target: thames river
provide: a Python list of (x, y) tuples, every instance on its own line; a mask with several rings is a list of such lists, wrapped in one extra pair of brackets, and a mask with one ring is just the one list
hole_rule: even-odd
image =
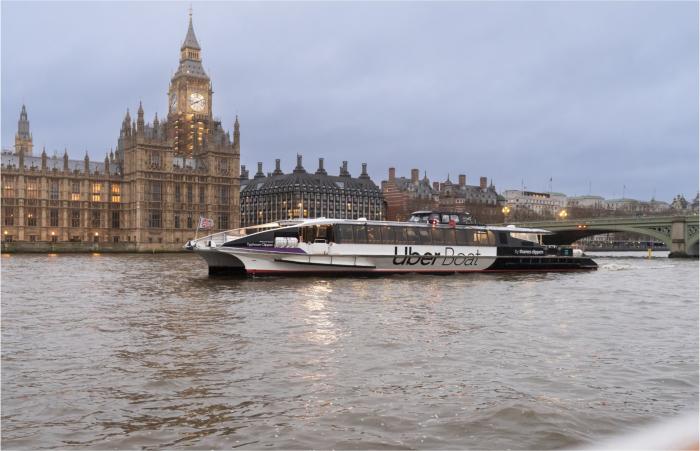
[(2, 255), (2, 447), (8, 449), (65, 448), (199, 448), (456, 449), (551, 448), (594, 445), (612, 434), (622, 434), (698, 407), (698, 261), (631, 257), (596, 257), (600, 270), (580, 273), (478, 274), (443, 276), (407, 275), (378, 278), (208, 278), (205, 264), (195, 255)]

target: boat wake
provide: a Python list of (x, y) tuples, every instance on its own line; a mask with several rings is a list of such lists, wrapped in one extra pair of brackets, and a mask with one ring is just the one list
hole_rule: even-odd
[(615, 271), (627, 270), (632, 268), (632, 266), (631, 265), (623, 264), (612, 263), (608, 263), (600, 266), (601, 271), (602, 270)]

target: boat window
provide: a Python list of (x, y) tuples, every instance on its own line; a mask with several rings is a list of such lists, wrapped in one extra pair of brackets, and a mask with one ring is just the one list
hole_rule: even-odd
[(395, 234), (395, 240), (397, 244), (407, 244), (407, 240), (408, 240), (406, 232), (407, 228), (398, 226), (400, 227), (392, 227), (393, 230)]
[(301, 227), (300, 230), (300, 240), (301, 242), (312, 243), (314, 239), (314, 235), (313, 227)]
[(298, 238), (299, 234), (299, 232), (297, 228), (292, 228), (290, 229), (285, 229), (275, 230), (274, 233), (274, 238), (281, 237), (289, 238), (293, 237), (294, 238)]
[(451, 246), (456, 244), (456, 229), (452, 228), (447, 228), (449, 229), (443, 229), (444, 237), (444, 239), (443, 244)]
[(394, 244), (395, 242), (395, 228), (390, 226), (381, 226), (382, 243), (385, 244)]
[(312, 242), (328, 242), (329, 240), (329, 226), (325, 225), (321, 225), (317, 226), (314, 226), (314, 241)]
[(370, 244), (382, 244), (382, 237), (380, 229), (380, 226), (376, 225), (370, 225), (368, 224), (366, 228), (367, 230), (367, 242)]
[(456, 241), (457, 245), (464, 246), (468, 246), (473, 244), (473, 231), (465, 229), (456, 229)]
[(420, 244), (417, 227), (407, 227), (405, 228), (406, 238), (406, 244), (411, 244), (415, 245)]
[(422, 227), (418, 230), (419, 232), (420, 244), (425, 245), (432, 245), (431, 232), (430, 228), (426, 227)]
[(445, 232), (447, 232), (447, 229), (440, 228), (434, 227), (435, 228), (431, 228), (432, 239), (432, 243), (435, 245), (444, 245), (445, 243)]
[(365, 225), (353, 225), (354, 237), (354, 243), (359, 244), (363, 244), (367, 243), (367, 231)]
[(336, 224), (333, 226), (334, 232), (335, 242), (339, 244), (344, 244), (353, 243), (353, 230), (351, 225), (347, 224)]
[(498, 235), (499, 240), (499, 244), (506, 245), (508, 244), (508, 233), (506, 232), (499, 232)]
[(495, 244), (495, 237), (493, 232), (488, 232), (486, 231), (480, 230), (474, 232), (474, 245), (491, 245)]

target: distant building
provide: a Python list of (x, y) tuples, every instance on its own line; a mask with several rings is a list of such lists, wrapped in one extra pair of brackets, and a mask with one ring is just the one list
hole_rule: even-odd
[(344, 219), (355, 219), (363, 217), (372, 220), (382, 220), (386, 217), (382, 192), (367, 174), (367, 165), (363, 162), (361, 175), (356, 178), (351, 176), (345, 160), (337, 176), (329, 175), (324, 168), (324, 160), (320, 157), (318, 169), (313, 173), (307, 173), (302, 164), (302, 156), (297, 154), (297, 165), (291, 173), (286, 174), (281, 170), (280, 159), (276, 160), (275, 171), (266, 175), (263, 171), (262, 162), (258, 162), (257, 172), (251, 179), (244, 165), (241, 169), (241, 223), (243, 227), (275, 221), (282, 219), (322, 217)]
[(567, 208), (581, 208), (590, 209), (603, 210), (607, 208), (607, 204), (604, 198), (600, 196), (589, 195), (580, 196), (568, 197), (567, 202)]
[(688, 210), (690, 205), (683, 195), (679, 194), (679, 195), (675, 196), (671, 204), (671, 206), (673, 209), (681, 211)]
[(607, 209), (617, 212), (629, 213), (633, 213), (641, 210), (641, 203), (639, 200), (628, 198), (620, 198), (618, 199), (612, 199), (606, 200)]
[(498, 202), (498, 195), (493, 184), (488, 184), (487, 177), (480, 177), (479, 185), (467, 185), (466, 175), (460, 174), (458, 177), (458, 183), (456, 184), (450, 181), (449, 176), (445, 182), (442, 182), (437, 185), (439, 192), (439, 207), (441, 210), (462, 211), (467, 205), (478, 205), (497, 206)]
[(395, 168), (389, 168), (388, 180), (381, 182), (382, 190), (386, 204), (386, 214), (388, 220), (406, 220), (412, 211), (436, 209), (439, 201), (439, 189), (434, 189), (426, 175), (420, 180), (418, 169), (411, 169), (411, 178), (400, 177), (396, 177), (396, 173)]
[(492, 219), (493, 212), (499, 210), (499, 197), (493, 184), (489, 185), (486, 177), (480, 177), (479, 185), (468, 185), (466, 175), (461, 173), (458, 177), (458, 183), (454, 183), (448, 178), (443, 182), (430, 182), (426, 174), (419, 179), (419, 169), (411, 169), (411, 178), (396, 177), (395, 168), (389, 168), (388, 180), (382, 181), (382, 190), (387, 203), (387, 218), (391, 220), (404, 220), (408, 218), (411, 212), (421, 210), (436, 210), (462, 212), (468, 212), (474, 215), (479, 221), (488, 221)]
[(14, 150), (2, 152), (2, 237), (5, 242), (42, 242), (60, 247), (64, 243), (89, 243), (135, 250), (158, 249), (180, 249), (184, 242), (193, 237), (200, 216), (213, 218), (216, 230), (237, 227), (239, 222), (239, 184), (240, 138), (238, 118), (233, 125), (233, 140), (212, 113), (212, 94), (211, 83), (202, 66), (200, 51), (190, 16), (188, 32), (181, 46), (179, 66), (169, 84), (169, 116), (161, 122), (156, 115), (152, 123), (146, 123), (141, 104), (133, 123), (128, 109), (122, 123), (116, 151), (105, 156), (104, 161), (91, 162), (87, 154), (82, 160), (70, 160), (66, 150), (62, 156), (33, 156), (33, 146), (26, 107), (22, 105)]
[(692, 212), (697, 213), (699, 212), (700, 206), (700, 192), (698, 192), (692, 202), (690, 207)]
[(519, 190), (506, 190), (503, 194), (506, 204), (511, 210), (512, 213), (523, 212), (529, 212), (542, 217), (550, 217), (552, 218), (567, 206), (567, 197), (564, 193), (550, 192), (539, 192)]

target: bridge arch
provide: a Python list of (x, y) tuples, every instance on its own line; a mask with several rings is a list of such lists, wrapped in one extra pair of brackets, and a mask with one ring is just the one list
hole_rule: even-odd
[(655, 239), (664, 243), (664, 245), (670, 248), (672, 241), (670, 233), (670, 227), (667, 233), (661, 230), (626, 226), (613, 226), (607, 225), (605, 226), (588, 226), (584, 228), (576, 226), (569, 228), (557, 228), (556, 230), (548, 229), (555, 233), (552, 235), (547, 235), (543, 237), (545, 244), (571, 244), (580, 239), (596, 235), (620, 232), (632, 233), (642, 235), (650, 236)]
[(606, 233), (624, 232), (645, 235), (662, 242), (671, 250), (670, 256), (698, 256), (698, 239), (700, 235), (700, 226), (697, 215), (677, 216), (643, 216), (616, 218), (612, 217), (604, 217), (598, 218), (527, 222), (518, 224), (525, 227), (539, 228), (551, 231), (554, 235), (545, 235), (542, 240), (547, 244), (570, 244), (579, 239), (599, 234)]

